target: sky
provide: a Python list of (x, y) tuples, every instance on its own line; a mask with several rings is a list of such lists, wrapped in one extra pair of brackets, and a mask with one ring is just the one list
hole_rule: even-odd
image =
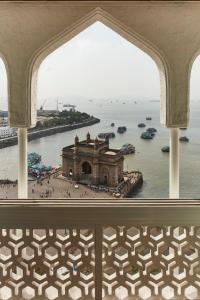
[[(159, 99), (160, 89), (160, 85), (158, 68), (154, 62), (149, 56), (106, 26), (99, 22), (96, 22), (64, 45), (49, 55), (41, 64), (38, 74), (38, 90), (37, 94), (38, 102), (38, 107), (47, 99), (45, 106), (50, 106), (55, 105), (56, 100), (68, 102), (76, 100), (101, 99), (140, 99), (146, 100), (153, 99)], [(200, 90), (199, 86), (200, 78), (200, 57), (198, 57), (193, 65), (191, 81), (191, 99), (200, 99)], [(0, 109), (5, 109), (7, 101), (6, 72), (3, 62), (0, 59)]]

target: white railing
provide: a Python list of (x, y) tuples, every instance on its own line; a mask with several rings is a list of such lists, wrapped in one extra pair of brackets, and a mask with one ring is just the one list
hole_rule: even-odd
[(76, 299), (125, 299), (200, 299), (200, 265), (199, 261), (200, 245), (200, 202), (192, 200), (118, 200), (97, 200), (93, 202), (86, 200), (26, 200), (2, 200), (0, 206), (0, 266), (1, 270), (0, 293), (0, 299)]

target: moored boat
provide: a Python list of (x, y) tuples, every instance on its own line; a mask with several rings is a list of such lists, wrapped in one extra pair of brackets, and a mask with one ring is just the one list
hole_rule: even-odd
[(35, 152), (32, 152), (28, 154), (28, 164), (33, 165), (37, 164), (41, 162), (41, 155), (39, 155), (39, 154)]
[(156, 133), (157, 131), (157, 129), (153, 128), (147, 128), (146, 132), (147, 130), (147, 132)]
[(181, 137), (178, 139), (182, 142), (189, 142), (189, 138), (185, 136)]
[(146, 120), (152, 120), (152, 117), (146, 117)]
[(124, 155), (135, 153), (135, 147), (131, 144), (127, 144), (129, 143), (125, 144), (121, 147), (120, 152)]
[(169, 146), (165, 146), (161, 148), (161, 151), (164, 152), (169, 153), (170, 151), (170, 147)]
[(117, 131), (118, 133), (122, 133), (126, 132), (127, 128), (125, 126), (122, 126), (118, 127)]
[(143, 132), (140, 137), (143, 139), (149, 139), (147, 140), (152, 139), (153, 139), (153, 134), (147, 131), (145, 132)]
[(139, 123), (138, 126), (139, 128), (143, 128), (147, 126), (143, 123)]
[(115, 133), (113, 132), (109, 132), (105, 133), (99, 133), (98, 136), (100, 139), (113, 138), (115, 138)]

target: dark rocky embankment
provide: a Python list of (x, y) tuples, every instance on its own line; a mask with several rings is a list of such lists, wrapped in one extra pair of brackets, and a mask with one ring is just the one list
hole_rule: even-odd
[[(39, 130), (33, 130), (29, 132), (28, 133), (28, 141), (52, 135), (58, 133), (60, 133), (73, 130), (76, 129), (93, 125), (100, 122), (100, 119), (96, 118), (92, 118), (88, 120), (83, 122), (70, 125), (66, 125), (58, 126), (52, 128), (48, 128)], [(13, 137), (11, 137), (4, 139), (0, 140), (0, 149), (15, 145), (19, 142), (18, 141), (17, 136)]]

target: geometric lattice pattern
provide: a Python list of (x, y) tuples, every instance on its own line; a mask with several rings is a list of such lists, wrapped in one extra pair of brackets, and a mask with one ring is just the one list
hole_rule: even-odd
[(170, 226), (162, 227), (140, 226), (137, 227), (125, 226), (104, 227), (103, 234), (103, 299), (118, 299), (122, 300), (129, 299), (138, 299), (142, 300), (151, 299), (200, 299), (200, 227), (174, 227)]
[(94, 287), (94, 269), (95, 265), (94, 248), (94, 231), (89, 229), (83, 229), (79, 230), (75, 229), (27, 229), (23, 230), (19, 229), (2, 229), (0, 232), (0, 299), (4, 300), (11, 299), (47, 299), (51, 300), (58, 299), (70, 299), (74, 300), (81, 299), (93, 299), (95, 294)]

